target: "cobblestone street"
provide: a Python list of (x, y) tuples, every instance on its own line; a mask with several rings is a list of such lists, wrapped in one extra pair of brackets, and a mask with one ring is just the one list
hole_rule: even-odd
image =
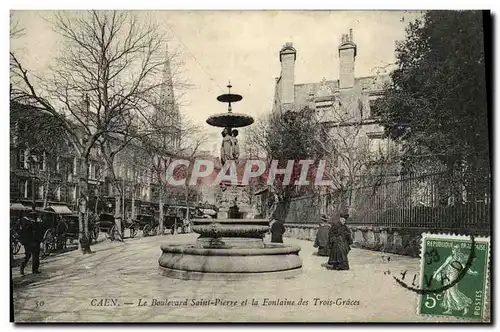
[[(327, 259), (313, 254), (312, 242), (286, 238), (285, 242), (302, 247), (303, 274), (293, 279), (243, 281), (239, 282), (189, 281), (166, 278), (158, 273), (158, 259), (161, 253), (160, 244), (169, 242), (194, 243), (197, 234), (129, 238), (125, 243), (105, 241), (93, 246), (94, 254), (83, 256), (77, 251), (52, 256), (42, 261), (42, 274), (21, 276), (18, 268), (13, 268), (15, 322), (230, 322), (389, 322), (450, 321), (448, 317), (423, 317), (416, 314), (417, 295), (399, 286), (385, 271), (390, 270), (392, 274), (397, 274), (406, 269), (411, 277), (418, 269), (419, 263), (417, 259), (354, 248), (349, 255), (351, 267), (350, 271), (330, 271), (321, 266)], [(221, 305), (213, 306), (191, 306), (192, 298), (196, 301), (211, 300), (238, 301), (236, 306)], [(153, 299), (175, 301), (189, 300), (187, 306), (150, 306)], [(267, 297), (267, 303), (277, 300), (295, 301), (295, 305), (263, 305)], [(247, 305), (240, 305), (247, 298)], [(252, 306), (253, 299), (259, 302)], [(307, 303), (298, 304), (301, 299)], [(109, 306), (97, 306), (105, 303)], [(146, 306), (138, 305), (146, 302)]]

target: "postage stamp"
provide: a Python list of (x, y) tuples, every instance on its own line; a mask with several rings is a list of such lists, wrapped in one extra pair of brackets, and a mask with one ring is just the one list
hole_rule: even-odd
[(420, 279), (422, 292), (419, 298), (418, 313), (424, 315), (452, 316), (472, 320), (484, 320), (487, 300), (490, 246), (490, 237), (484, 237), (472, 238), (468, 236), (440, 234), (427, 234), (422, 235), (421, 268)]

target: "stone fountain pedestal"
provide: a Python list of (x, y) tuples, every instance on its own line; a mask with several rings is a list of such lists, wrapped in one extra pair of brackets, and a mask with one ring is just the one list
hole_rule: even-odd
[(280, 244), (264, 243), (263, 237), (269, 228), (267, 219), (227, 219), (223, 220), (211, 219), (194, 219), (193, 224), (193, 231), (201, 234), (194, 245), (161, 245), (162, 254), (159, 260), (160, 272), (167, 277), (182, 279), (209, 280), (242, 280), (268, 278), (287, 278), (295, 276), (302, 272), (302, 261), (298, 254), (300, 250), (299, 247)]
[[(192, 230), (200, 235), (194, 245), (161, 245), (162, 254), (159, 259), (159, 269), (162, 274), (169, 277), (183, 279), (210, 280), (237, 280), (288, 277), (292, 277), (302, 272), (302, 261), (299, 256), (300, 247), (281, 244), (265, 244), (263, 240), (265, 233), (269, 231), (268, 220), (247, 218), (247, 214), (250, 210), (239, 185), (228, 185), (222, 184), (223, 190), (219, 207), (218, 219), (194, 219)], [(254, 122), (253, 118), (244, 114), (232, 113), (231, 104), (242, 100), (242, 96), (230, 92), (232, 85), (228, 84), (229, 93), (218, 96), (217, 100), (224, 103), (228, 103), (228, 112), (211, 116), (206, 121), (209, 125), (224, 128), (222, 133), (223, 139), (220, 159), (224, 166), (226, 162), (235, 162), (239, 156), (233, 151), (239, 151), (236, 138), (238, 133), (230, 129), (244, 127), (250, 125)]]

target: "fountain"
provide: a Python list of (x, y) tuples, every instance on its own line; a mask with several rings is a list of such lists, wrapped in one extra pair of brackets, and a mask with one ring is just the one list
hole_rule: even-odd
[[(192, 230), (199, 235), (195, 244), (189, 245), (161, 245), (162, 254), (159, 259), (159, 265), (160, 273), (171, 278), (195, 280), (246, 280), (254, 278), (287, 278), (295, 276), (302, 272), (302, 262), (299, 256), (300, 247), (282, 244), (264, 243), (264, 234), (269, 231), (269, 222), (265, 219), (254, 219), (246, 218), (246, 211), (237, 204), (238, 193), (242, 186), (238, 184), (223, 183), (221, 187), (223, 200), (233, 204), (221, 208), (217, 219), (192, 219), (193, 225)], [(237, 162), (239, 151), (235, 153), (237, 149), (237, 143), (233, 129), (250, 125), (255, 121), (251, 116), (232, 112), (231, 104), (243, 100), (241, 95), (231, 93), (231, 83), (228, 84), (229, 92), (217, 97), (218, 102), (228, 103), (228, 113), (217, 114), (209, 117), (206, 121), (209, 125), (224, 128), (221, 155), (222, 164)]]

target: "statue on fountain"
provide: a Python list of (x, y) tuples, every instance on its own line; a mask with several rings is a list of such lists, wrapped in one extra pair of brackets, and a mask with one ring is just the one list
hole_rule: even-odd
[(238, 160), (239, 158), (239, 153), (240, 155), (239, 149), (237, 137), (238, 135), (238, 130), (234, 129), (232, 131), (232, 152), (233, 160)]
[[(192, 219), (193, 225), (192, 230), (199, 235), (195, 244), (171, 244), (162, 246), (162, 256), (158, 259), (161, 273), (169, 277), (184, 279), (207, 280), (238, 280), (255, 278), (260, 279), (267, 276), (288, 278), (302, 272), (302, 262), (298, 254), (300, 247), (273, 243), (264, 243), (263, 239), (264, 235), (269, 230), (268, 219), (251, 219), (246, 217), (247, 208), (244, 203), (244, 197), (241, 183), (221, 183), (221, 192), (217, 219), (213, 220), (204, 218)], [(240, 156), (237, 137), (239, 132), (234, 129), (251, 125), (254, 121), (252, 117), (244, 114), (232, 112), (231, 104), (243, 100), (241, 95), (231, 93), (231, 84), (228, 84), (229, 93), (218, 96), (217, 100), (224, 103), (228, 103), (228, 112), (210, 116), (206, 121), (209, 125), (222, 128), (221, 161), (223, 165), (227, 162), (237, 161)]]
[(223, 137), (221, 149), (221, 157), (220, 155), (222, 165), (225, 165), (226, 161), (234, 159), (233, 154), (234, 147), (233, 146), (233, 139), (231, 135), (231, 129), (226, 127), (222, 132), (222, 137)]
[(221, 134), (223, 138), (221, 147), (221, 151), (220, 156), (222, 166), (229, 160), (238, 160), (240, 152), (239, 151), (239, 147), (237, 138), (238, 134), (238, 130), (234, 129), (232, 131), (230, 127), (225, 127)]

